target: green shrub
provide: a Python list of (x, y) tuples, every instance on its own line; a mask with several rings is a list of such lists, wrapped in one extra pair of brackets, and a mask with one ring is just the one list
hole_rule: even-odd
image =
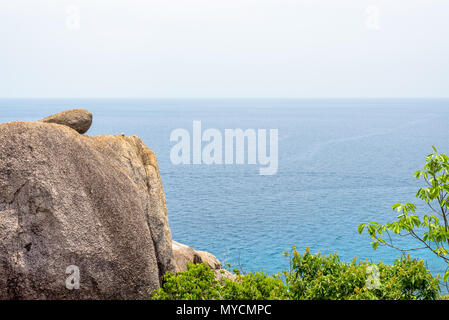
[(206, 264), (187, 264), (187, 271), (174, 274), (170, 272), (167, 272), (163, 279), (163, 287), (156, 291), (152, 298), (155, 300), (208, 300), (219, 299), (219, 294), (218, 281), (215, 280), (215, 274)]
[(271, 276), (263, 272), (249, 273), (245, 275), (237, 275), (236, 282), (226, 278), (219, 281), (215, 279), (215, 272), (204, 264), (187, 264), (187, 271), (175, 274), (168, 272), (164, 277), (163, 282), (163, 287), (157, 290), (152, 298), (156, 300), (255, 300), (284, 299), (286, 290), (282, 279), (276, 276)]
[(226, 278), (221, 287), (220, 298), (224, 300), (272, 300), (287, 299), (285, 284), (278, 275), (269, 275), (263, 271), (261, 272), (251, 272), (245, 275), (238, 275), (236, 281), (232, 281)]
[(422, 260), (412, 259), (408, 256), (396, 260), (392, 266), (381, 263), (375, 265), (379, 285), (375, 286), (372, 280), (376, 278), (372, 271), (372, 265), (367, 261), (357, 262), (355, 258), (349, 263), (340, 261), (337, 254), (324, 255), (318, 254), (311, 254), (308, 248), (302, 256), (294, 249), (290, 255), (291, 270), (284, 273), (288, 290), (288, 294), (291, 299), (366, 299), (375, 300), (380, 299), (384, 300), (391, 299), (434, 299), (438, 297), (439, 289), (439, 276), (434, 278), (426, 268)]
[(422, 260), (412, 259), (408, 256), (397, 260), (391, 265), (380, 263), (374, 266), (366, 261), (359, 262), (354, 258), (352, 262), (342, 262), (336, 253), (327, 256), (320, 254), (311, 254), (308, 248), (301, 256), (294, 247), (291, 254), (286, 253), (290, 260), (290, 270), (280, 274), (270, 275), (264, 272), (253, 272), (243, 275), (238, 274), (235, 281), (228, 279), (216, 280), (214, 271), (204, 264), (188, 264), (187, 271), (175, 274), (167, 273), (163, 280), (163, 286), (154, 293), (152, 299), (163, 300), (245, 300), (299, 299), (303, 300), (316, 299), (349, 299), (353, 300), (402, 299), (437, 299), (439, 292), (439, 276), (433, 277), (426, 268)]

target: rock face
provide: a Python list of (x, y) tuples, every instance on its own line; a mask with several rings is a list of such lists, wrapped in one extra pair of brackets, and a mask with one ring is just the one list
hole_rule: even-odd
[(208, 265), (211, 269), (216, 270), (221, 269), (222, 265), (218, 259), (213, 255), (208, 252), (204, 251), (198, 251), (184, 244), (179, 243), (175, 241), (172, 241), (172, 246), (174, 258), (176, 272), (181, 272), (187, 270), (186, 263), (193, 263), (195, 264), (200, 263), (204, 263)]
[[(45, 119), (40, 122), (13, 122), (0, 125), (0, 299), (148, 299), (152, 291), (160, 286), (160, 277), (167, 271), (175, 270), (165, 199), (155, 155), (138, 137), (113, 136), (109, 135), (91, 137), (79, 134), (70, 128), (49, 122), (65, 122)], [(80, 288), (71, 290), (66, 289), (66, 268), (71, 265), (78, 266), (80, 273)], [(69, 121), (63, 123), (80, 132), (85, 132), (91, 124), (86, 117), (77, 122)], [(61, 113), (55, 118), (62, 119), (66, 116)]]
[(84, 109), (72, 109), (55, 114), (47, 117), (39, 121), (49, 123), (54, 123), (64, 125), (69, 127), (75, 130), (81, 134), (86, 133), (90, 127), (92, 123), (92, 114), (88, 111)]
[(187, 270), (187, 263), (204, 263), (210, 267), (215, 273), (215, 278), (218, 280), (229, 279), (233, 281), (237, 281), (237, 276), (225, 269), (222, 269), (222, 264), (215, 256), (208, 252), (204, 251), (198, 251), (184, 244), (179, 243), (175, 241), (172, 241), (172, 246), (174, 258), (176, 272), (182, 272)]

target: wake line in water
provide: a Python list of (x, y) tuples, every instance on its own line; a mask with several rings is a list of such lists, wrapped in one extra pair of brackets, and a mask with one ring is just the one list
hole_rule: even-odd
[[(307, 152), (304, 156), (296, 159), (300, 161), (304, 161), (308, 160), (312, 158), (322, 149), (330, 145), (360, 140), (377, 136), (389, 135), (395, 132), (406, 128), (416, 126), (414, 125), (427, 122), (438, 116), (435, 114), (428, 114), (425, 119), (412, 120), (400, 126), (380, 132), (375, 132), (356, 136), (350, 137), (341, 138), (333, 139), (320, 143), (314, 145), (311, 150)], [(293, 158), (289, 158), (286, 160), (290, 160)]]

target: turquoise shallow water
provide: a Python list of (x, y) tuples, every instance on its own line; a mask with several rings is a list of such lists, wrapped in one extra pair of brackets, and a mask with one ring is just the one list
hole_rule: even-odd
[[(93, 135), (108, 133), (115, 134), (138, 135), (157, 155), (166, 196), (173, 239), (198, 249), (210, 251), (223, 261), (235, 266), (239, 259), (245, 270), (264, 269), (269, 272), (276, 272), (288, 268), (288, 262), (281, 253), (296, 244), (301, 251), (308, 245), (314, 251), (329, 253), (337, 251), (343, 259), (350, 260), (355, 257), (391, 263), (401, 254), (393, 249), (383, 248), (373, 251), (368, 236), (358, 236), (357, 227), (361, 222), (376, 221), (385, 222), (395, 217), (390, 207), (396, 202), (415, 202), (421, 210), (425, 209), (414, 196), (420, 184), (411, 175), (424, 165), (424, 159), (434, 144), (442, 152), (449, 153), (449, 100), (192, 100), (163, 100), (47, 99), (31, 100), (0, 100), (0, 122), (15, 120), (35, 120), (65, 109), (79, 107), (88, 109), (94, 113), (94, 122), (88, 134)], [(179, 127), (192, 132), (192, 120), (201, 120), (204, 128), (279, 129), (279, 172), (272, 176), (259, 176), (259, 165), (173, 165), (170, 160), (170, 132)], [(429, 253), (422, 251), (414, 254), (425, 259), (433, 273), (443, 273), (445, 266)], [(413, 242), (403, 238), (401, 245), (414, 247)]]

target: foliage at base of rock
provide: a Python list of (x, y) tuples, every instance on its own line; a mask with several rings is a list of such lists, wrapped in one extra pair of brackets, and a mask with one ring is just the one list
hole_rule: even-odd
[(408, 256), (399, 258), (391, 266), (381, 262), (375, 265), (365, 261), (357, 261), (355, 257), (350, 263), (342, 262), (337, 254), (324, 255), (320, 254), (311, 254), (308, 247), (303, 255), (299, 254), (294, 248), (291, 254), (287, 254), (291, 260), (291, 270), (284, 273), (290, 297), (294, 299), (349, 299), (353, 300), (362, 299), (376, 300), (429, 299), (437, 299), (439, 292), (439, 276), (435, 277), (426, 269), (423, 260), (412, 259)]
[(214, 270), (211, 270), (205, 263), (195, 264), (188, 263), (187, 266), (187, 271), (176, 273), (169, 272), (165, 275), (163, 287), (156, 291), (152, 298), (155, 300), (235, 300), (239, 299), (248, 300), (253, 300), (280, 299), (284, 298), (285, 286), (282, 280), (276, 276), (271, 276), (263, 272), (249, 273), (243, 276), (238, 275), (235, 281), (225, 278), (217, 280)]
[(304, 300), (322, 300), (326, 299), (345, 300), (392, 300), (439, 299), (439, 276), (435, 277), (427, 270), (422, 260), (412, 259), (408, 256), (398, 259), (391, 265), (380, 263), (373, 268), (372, 264), (367, 261), (359, 261), (355, 259), (349, 263), (341, 261), (337, 254), (324, 255), (320, 254), (311, 254), (308, 248), (302, 256), (294, 248), (291, 253), (285, 253), (290, 259), (290, 270), (274, 275), (270, 275), (264, 272), (253, 272), (243, 275), (238, 275), (235, 281), (228, 279), (217, 280), (213, 270), (204, 264), (189, 264), (186, 271), (175, 274), (169, 272), (165, 275), (163, 286), (155, 292), (152, 299), (161, 300), (271, 300), (279, 299)]

